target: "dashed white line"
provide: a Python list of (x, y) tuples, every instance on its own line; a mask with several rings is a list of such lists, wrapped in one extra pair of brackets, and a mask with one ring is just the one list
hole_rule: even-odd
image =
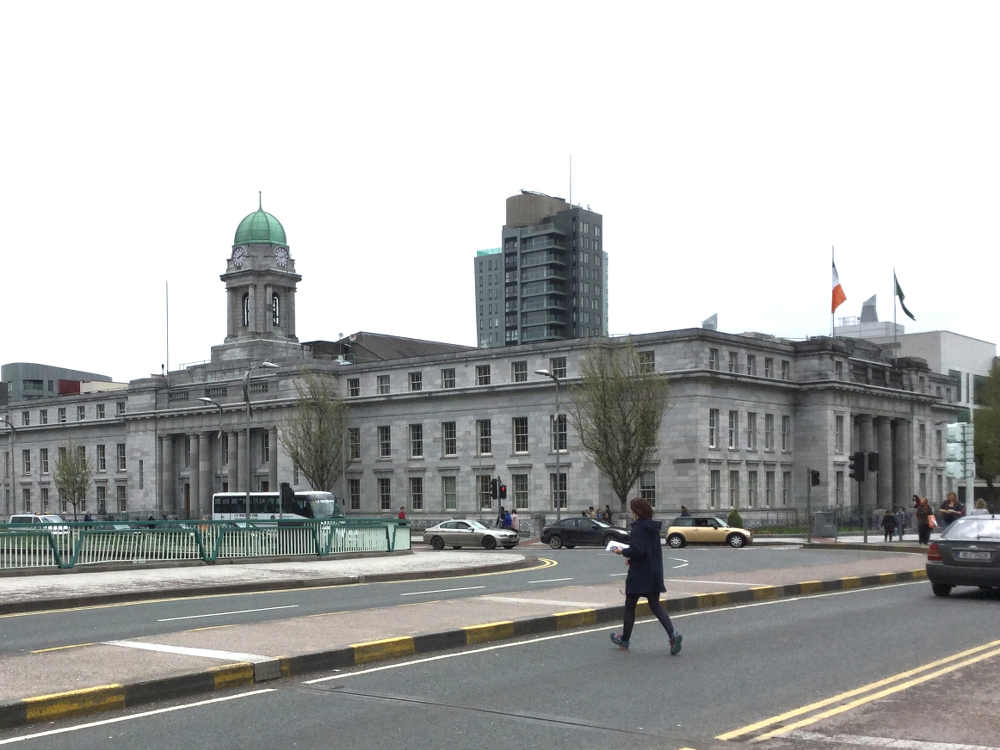
[(568, 581), (575, 580), (571, 577), (567, 577), (565, 578), (547, 579), (529, 580), (528, 583), (534, 583), (557, 582)]
[(789, 733), (786, 737), (803, 740), (859, 746), (868, 746), (898, 750), (1000, 750), (994, 746), (977, 745), (919, 740), (886, 738), (845, 734), (836, 734), (826, 735), (819, 733), (799, 730)]
[(443, 593), (455, 591), (482, 589), (486, 587), (482, 585), (480, 586), (475, 586), (459, 587), (447, 589), (430, 590), (413, 592), (401, 593), (400, 596), (411, 596), (438, 593)]
[(689, 565), (689, 561), (685, 559), (673, 557), (669, 557), (668, 559), (681, 563), (680, 565), (675, 565), (671, 567), (674, 569), (680, 568), (685, 567)]
[(163, 622), (202, 618), (215, 617), (238, 614), (277, 610), (289, 608), (298, 608), (298, 604), (286, 605), (263, 608), (241, 610), (207, 614), (184, 616), (157, 619), (157, 622)]

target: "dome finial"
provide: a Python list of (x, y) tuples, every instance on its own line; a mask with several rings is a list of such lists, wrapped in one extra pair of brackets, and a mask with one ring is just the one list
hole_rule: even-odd
[(262, 210), (262, 191), (258, 190), (259, 202), (259, 209), (257, 210)]

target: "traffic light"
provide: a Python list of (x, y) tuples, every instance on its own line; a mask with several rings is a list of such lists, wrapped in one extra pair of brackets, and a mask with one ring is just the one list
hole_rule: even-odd
[(870, 472), (879, 472), (879, 454), (876, 452), (869, 452), (867, 455), (868, 462), (867, 469)]
[(501, 481), (499, 485), (499, 499), (507, 499), (507, 489), (505, 484)]
[(820, 485), (821, 481), (820, 472), (817, 470), (810, 470), (810, 480), (811, 486), (816, 486)]
[(492, 499), (497, 499), (499, 495), (498, 490), (498, 480), (495, 478), (491, 478), (490, 483), (490, 493)]
[(851, 454), (849, 462), (850, 478), (861, 483), (865, 478), (865, 454), (862, 450)]

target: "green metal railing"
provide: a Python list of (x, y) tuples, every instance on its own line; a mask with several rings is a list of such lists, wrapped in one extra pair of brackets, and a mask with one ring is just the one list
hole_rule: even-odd
[(386, 519), (339, 518), (319, 521), (190, 521), (101, 522), (38, 524), (0, 524), (0, 569), (67, 568), (113, 562), (131, 562), (135, 564), (197, 560), (210, 563), (225, 559), (264, 557), (319, 557), (352, 552), (388, 552), (411, 549), (408, 523)]

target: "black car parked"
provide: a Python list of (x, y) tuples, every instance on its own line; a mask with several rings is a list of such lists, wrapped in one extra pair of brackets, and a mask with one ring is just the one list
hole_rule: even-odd
[(578, 545), (593, 545), (606, 546), (608, 542), (613, 540), (628, 543), (629, 536), (627, 532), (600, 521), (585, 517), (570, 517), (543, 528), (539, 541), (549, 544), (554, 550), (563, 547), (572, 548)]

